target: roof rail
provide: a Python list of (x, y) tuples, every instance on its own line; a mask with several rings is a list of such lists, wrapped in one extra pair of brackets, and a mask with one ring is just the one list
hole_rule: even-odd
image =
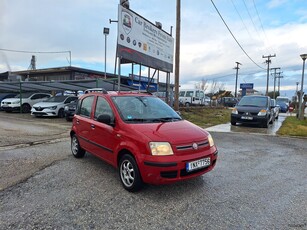
[(102, 92), (104, 94), (108, 94), (108, 92), (103, 88), (90, 88), (92, 89), (88, 89), (84, 91), (85, 94), (93, 92)]

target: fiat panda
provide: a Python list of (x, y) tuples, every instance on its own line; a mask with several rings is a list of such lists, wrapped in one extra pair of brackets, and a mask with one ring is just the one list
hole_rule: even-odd
[(183, 119), (169, 106), (159, 98), (145, 93), (125, 92), (108, 92), (103, 90), (99, 92), (90, 92), (80, 97), (70, 133), (71, 141), (71, 150), (74, 157), (81, 158), (88, 152), (114, 166), (118, 171), (120, 180), (124, 188), (131, 192), (139, 191), (144, 183), (155, 184), (165, 184), (193, 178), (208, 172), (214, 168), (216, 163), (218, 152), (211, 135), (203, 129)]

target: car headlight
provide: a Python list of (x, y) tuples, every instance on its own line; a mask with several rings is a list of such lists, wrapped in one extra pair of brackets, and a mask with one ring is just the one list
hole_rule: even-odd
[(232, 114), (238, 114), (238, 110), (235, 108), (232, 109)]
[(49, 107), (46, 109), (55, 110), (57, 109), (57, 106), (51, 106), (53, 107)]
[(267, 112), (265, 109), (262, 109), (258, 114), (258, 116), (266, 116)]
[(149, 145), (151, 152), (152, 155), (161, 156), (173, 155), (173, 152), (171, 147), (169, 143), (167, 142), (150, 142)]
[(211, 148), (212, 147), (214, 146), (214, 141), (211, 135), (209, 133), (208, 137), (208, 141)]

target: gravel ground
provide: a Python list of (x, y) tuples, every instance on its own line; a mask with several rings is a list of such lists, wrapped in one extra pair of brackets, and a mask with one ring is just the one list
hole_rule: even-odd
[[(122, 188), (116, 170), (109, 165), (89, 154), (82, 159), (75, 159), (70, 152), (69, 139), (64, 135), (51, 142), (48, 134), (58, 121), (53, 121), (39, 119), (39, 122), (46, 121), (48, 141), (43, 141), (34, 145), (17, 146), (15, 141), (11, 142), (14, 146), (0, 149), (0, 229), (188, 229), (307, 229), (307, 166), (307, 139), (285, 138), (274, 136), (237, 133), (227, 133), (211, 132), (219, 149), (219, 158), (215, 169), (207, 174), (192, 180), (169, 185), (156, 186), (146, 185), (139, 193), (129, 193)], [(58, 133), (68, 133), (70, 124), (64, 123), (65, 128)], [(33, 121), (31, 129), (36, 130), (37, 123)], [(0, 114), (0, 128), (4, 119)], [(15, 138), (19, 133), (10, 137)], [(38, 139), (43, 137), (37, 134)]]

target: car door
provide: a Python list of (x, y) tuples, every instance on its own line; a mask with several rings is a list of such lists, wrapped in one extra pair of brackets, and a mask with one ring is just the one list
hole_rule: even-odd
[(114, 126), (107, 124), (102, 123), (97, 121), (99, 115), (107, 114), (111, 117), (111, 121), (114, 125), (114, 114), (110, 105), (106, 99), (102, 96), (98, 96), (96, 101), (95, 110), (93, 115), (93, 119), (91, 125), (91, 141), (94, 145), (94, 152), (95, 154), (111, 164), (115, 164), (115, 160), (114, 147), (118, 145), (118, 138), (116, 137), (116, 133), (114, 129)]
[(92, 152), (93, 152), (94, 148), (92, 143), (91, 142), (91, 129), (92, 121), (91, 117), (92, 113), (92, 109), (95, 96), (91, 95), (88, 96), (83, 98), (81, 101), (74, 119), (73, 124), (75, 127), (81, 147), (87, 151)]

